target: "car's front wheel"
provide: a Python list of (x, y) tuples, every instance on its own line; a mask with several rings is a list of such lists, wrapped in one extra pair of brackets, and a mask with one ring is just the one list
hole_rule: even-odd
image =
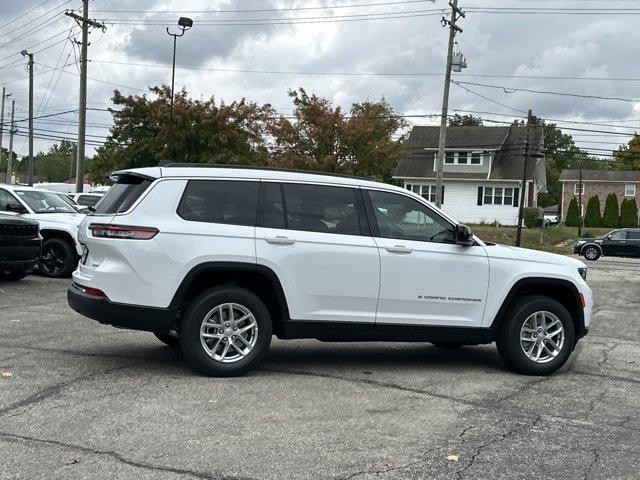
[(600, 251), (597, 247), (593, 246), (586, 246), (582, 251), (583, 256), (588, 260), (592, 261), (596, 261), (601, 255)]
[(501, 357), (509, 367), (518, 372), (530, 375), (548, 375), (562, 367), (569, 357), (573, 349), (575, 341), (575, 328), (571, 317), (565, 307), (557, 301), (548, 297), (540, 296), (530, 296), (522, 299), (512, 308), (498, 330), (496, 340), (497, 347)]
[(38, 262), (38, 267), (41, 274), (48, 277), (60, 278), (61, 277), (69, 277), (78, 264), (78, 257), (73, 247), (69, 241), (61, 238), (49, 238), (43, 242), (40, 256)]
[(210, 289), (197, 296), (189, 305), (181, 321), (179, 335), (181, 350), (191, 365), (200, 372), (209, 376), (239, 376), (255, 368), (266, 353), (270, 345), (272, 333), (272, 325), (268, 310), (260, 298), (250, 291), (243, 288), (231, 286)]

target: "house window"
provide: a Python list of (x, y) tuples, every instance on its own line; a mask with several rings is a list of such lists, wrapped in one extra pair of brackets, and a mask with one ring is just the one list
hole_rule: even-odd
[(457, 152), (457, 156), (458, 164), (467, 164), (468, 162), (468, 152)]
[(576, 183), (575, 185), (574, 183), (574, 195), (580, 195), (580, 194), (584, 195), (585, 193), (585, 186), (583, 182), (582, 187), (582, 192), (580, 192), (580, 183)]
[(482, 196), (484, 205), (498, 205), (515, 206), (517, 201), (516, 198), (516, 189), (509, 187), (484, 187)]
[[(409, 190), (421, 196), (426, 200), (432, 203), (436, 202), (436, 185), (425, 185), (407, 184), (406, 187)], [(444, 193), (444, 185), (443, 187), (443, 195)], [(442, 204), (444, 201), (442, 198)]]
[(471, 155), (470, 163), (476, 165), (481, 165), (482, 163), (482, 153), (480, 152), (472, 152)]
[(635, 196), (636, 194), (636, 185), (634, 184), (626, 184), (625, 186), (624, 195), (627, 196)]
[(456, 152), (452, 152), (448, 151), (450, 152), (446, 152), (445, 159), (445, 163), (450, 164), (455, 164), (455, 158)]

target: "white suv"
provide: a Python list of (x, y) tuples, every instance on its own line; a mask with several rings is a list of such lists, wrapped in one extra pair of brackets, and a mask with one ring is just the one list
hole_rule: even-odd
[(40, 189), (17, 185), (8, 185), (0, 184), (0, 214), (20, 215), (38, 221), (43, 239), (41, 252), (37, 262), (40, 273), (50, 277), (69, 277), (76, 268), (81, 255), (82, 249), (77, 239), (78, 227), (85, 216), (69, 203), (61, 198), (58, 193)]
[(325, 341), (428, 341), (445, 348), (496, 342), (501, 356), (514, 370), (528, 374), (550, 374), (562, 366), (589, 327), (593, 295), (586, 283), (586, 265), (569, 257), (484, 243), (464, 227), (417, 195), (397, 187), (349, 177), (264, 169), (163, 164), (159, 167), (114, 172), (116, 184), (80, 226), (79, 239), (85, 250), (68, 292), (69, 306), (83, 315), (117, 327), (149, 331), (168, 344), (179, 348), (195, 368), (206, 375), (237, 376), (255, 367), (267, 351), (273, 334), (282, 339), (313, 338)]

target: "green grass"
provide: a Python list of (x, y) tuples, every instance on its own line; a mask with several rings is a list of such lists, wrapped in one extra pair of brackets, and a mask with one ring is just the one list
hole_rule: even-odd
[[(525, 248), (548, 251), (553, 253), (568, 254), (573, 253), (573, 243), (578, 237), (578, 229), (573, 227), (568, 227), (561, 225), (544, 228), (533, 228), (531, 229), (523, 228), (522, 233), (522, 241), (521, 246)], [(517, 227), (485, 225), (470, 225), (473, 232), (483, 241), (506, 245), (515, 245), (516, 233)], [(597, 237), (605, 234), (613, 229), (608, 228), (583, 228), (582, 237)]]

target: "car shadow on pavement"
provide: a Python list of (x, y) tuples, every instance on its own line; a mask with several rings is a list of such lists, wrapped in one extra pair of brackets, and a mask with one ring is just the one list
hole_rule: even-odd
[(358, 372), (369, 370), (398, 369), (406, 371), (429, 369), (434, 372), (439, 370), (448, 373), (462, 369), (466, 371), (499, 372), (507, 370), (492, 345), (476, 346), (467, 346), (451, 350), (436, 347), (428, 343), (396, 343), (392, 344), (372, 343), (325, 343), (312, 341), (296, 345), (296, 343), (273, 345), (261, 365), (262, 369), (283, 368), (296, 370), (329, 369), (351, 370)]

